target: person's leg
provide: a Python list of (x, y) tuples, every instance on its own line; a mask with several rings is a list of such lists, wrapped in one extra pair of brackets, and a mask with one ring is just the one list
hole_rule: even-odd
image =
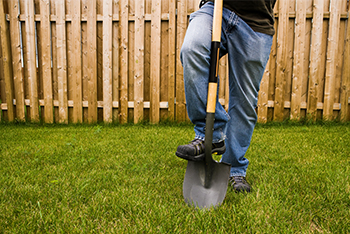
[[(190, 21), (182, 47), (180, 56), (184, 71), (184, 79), (186, 99), (188, 115), (190, 119), (194, 124), (195, 138), (190, 144), (179, 146), (176, 153), (177, 156), (185, 159), (195, 161), (204, 159), (204, 149), (205, 127), (206, 110), (207, 100), (208, 84), (210, 61), (212, 35), (213, 3), (209, 2), (200, 9), (191, 15)], [(226, 129), (225, 131), (226, 124), (229, 119), (228, 114), (219, 102), (217, 97), (215, 116), (212, 153), (222, 154), (226, 151), (224, 142)], [(221, 55), (226, 52), (222, 50)]]
[[(211, 2), (206, 4), (200, 9), (191, 15), (190, 21), (182, 47), (180, 56), (184, 71), (184, 80), (187, 110), (189, 118), (195, 125), (194, 130), (196, 139), (204, 140), (205, 134), (205, 126), (206, 110), (208, 86), (209, 70), (212, 31), (213, 9), (213, 5)], [(213, 142), (216, 143), (224, 140), (225, 136), (225, 126), (229, 118), (227, 113), (220, 103), (217, 101), (215, 116)]]
[(230, 94), (228, 111), (230, 118), (227, 124), (226, 141), (226, 151), (223, 155), (221, 161), (231, 164), (231, 177), (238, 176), (245, 177), (249, 162), (245, 155), (250, 143), (253, 132), (257, 119), (257, 115), (255, 109), (257, 105), (257, 101), (260, 84), (269, 56), (272, 43), (272, 36), (255, 32), (242, 20), (233, 13), (227, 28), (225, 31), (226, 45), (229, 58), (229, 90)]
[[(255, 110), (260, 83), (266, 64), (268, 60), (272, 43), (272, 36), (255, 32), (243, 21), (234, 13), (224, 8), (221, 50), (220, 54), (229, 53), (229, 68), (230, 90), (229, 113), (227, 114), (221, 104), (217, 101), (215, 117), (213, 143), (220, 143), (226, 138), (227, 151), (223, 155), (221, 161), (231, 164), (231, 176), (240, 176), (245, 177), (249, 161), (245, 158), (245, 154), (248, 149), (257, 118)], [(184, 76), (187, 107), (189, 118), (195, 125), (194, 129), (196, 134), (195, 139), (204, 140), (205, 134), (205, 125), (207, 94), (210, 54), (212, 24), (213, 4), (209, 2), (199, 10), (191, 15), (190, 22), (185, 38), (181, 53), (181, 59), (184, 69)], [(192, 141), (194, 155), (199, 151), (203, 152), (202, 146), (200, 141)], [(179, 146), (177, 153), (179, 157), (178, 152), (189, 148)], [(224, 148), (219, 145), (220, 150), (222, 153)]]

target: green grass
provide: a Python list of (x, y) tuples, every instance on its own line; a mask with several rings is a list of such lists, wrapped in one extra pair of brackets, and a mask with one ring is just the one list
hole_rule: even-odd
[(258, 125), (254, 133), (251, 146), (247, 153), (250, 164), (247, 178), (253, 188), (253, 192), (249, 194), (236, 194), (229, 188), (223, 204), (219, 207), (208, 211), (198, 210), (184, 204), (182, 193), (182, 185), (187, 163), (174, 155), (177, 145), (186, 143), (193, 138), (192, 125), (161, 124), (157, 125), (76, 125), (0, 124), (0, 233), (182, 233), (350, 233), (350, 124), (327, 123), (305, 124), (291, 123)]

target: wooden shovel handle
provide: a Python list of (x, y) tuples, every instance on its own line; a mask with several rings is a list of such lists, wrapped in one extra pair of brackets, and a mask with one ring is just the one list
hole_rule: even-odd
[(215, 163), (212, 157), (212, 146), (214, 125), (217, 94), (218, 73), (219, 57), (221, 37), (222, 18), (223, 0), (216, 0), (214, 7), (213, 24), (212, 37), (211, 48), (210, 67), (209, 74), (208, 95), (207, 102), (206, 119), (205, 140), (204, 144), (205, 148), (205, 174), (204, 187), (208, 189), (211, 185), (212, 177)]

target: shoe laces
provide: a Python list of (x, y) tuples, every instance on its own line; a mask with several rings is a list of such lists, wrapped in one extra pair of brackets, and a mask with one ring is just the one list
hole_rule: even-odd
[(232, 184), (243, 183), (244, 185), (245, 181), (245, 180), (243, 176), (232, 176), (230, 180)]
[(190, 144), (194, 145), (194, 146), (203, 144), (203, 141), (199, 139), (195, 139), (191, 141)]
[(198, 139), (195, 139), (191, 141), (190, 144), (194, 147), (195, 151), (195, 155), (200, 154), (204, 151), (204, 144), (202, 140)]

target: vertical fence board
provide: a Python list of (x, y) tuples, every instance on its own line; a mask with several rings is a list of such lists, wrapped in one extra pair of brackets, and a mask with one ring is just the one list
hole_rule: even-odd
[(346, 20), (342, 19), (341, 14), (342, 13), (347, 12), (347, 2), (342, 0), (339, 4), (339, 15), (340, 13), (339, 21), (340, 19), (339, 29), (338, 44), (337, 42), (338, 47), (338, 49), (337, 47), (338, 52), (336, 56), (336, 62), (335, 93), (335, 101), (334, 108), (336, 115), (337, 118), (340, 117), (341, 104), (340, 103), (341, 88), (342, 80), (342, 72), (343, 68), (345, 47), (346, 37)]
[(65, 44), (66, 42), (67, 62), (67, 89), (68, 111), (68, 122), (71, 123), (75, 123), (78, 121), (74, 119), (76, 105), (75, 100), (75, 96), (76, 94), (72, 91), (76, 89), (76, 83), (74, 74), (75, 72), (74, 68), (76, 65), (76, 60), (72, 58), (75, 50), (76, 50), (75, 45), (73, 38), (74, 34), (73, 29), (74, 21), (76, 21), (74, 18), (74, 12), (72, 15), (73, 4), (75, 3), (70, 0), (66, 0), (66, 9), (65, 7), (66, 13), (66, 22), (65, 27), (66, 33)]
[(27, 47), (27, 57), (28, 55), (27, 65), (29, 82), (30, 100), (30, 107), (31, 111), (30, 116), (30, 120), (35, 122), (39, 121), (39, 110), (38, 87), (38, 80), (36, 68), (36, 50), (35, 33), (34, 8), (34, 4), (33, 0), (28, 0), (25, 5), (26, 17), (26, 27), (27, 41), (26, 39)]
[(282, 87), (284, 88), (283, 95), (283, 119), (288, 118), (290, 118), (291, 108), (290, 108), (293, 91), (292, 89), (293, 81), (292, 83), (293, 75), (293, 57), (295, 33), (295, 18), (293, 17), (289, 17), (289, 12), (295, 12), (295, 1), (297, 0), (286, 0), (289, 1), (289, 10), (287, 10), (287, 22), (286, 37), (285, 46), (284, 44), (286, 54), (285, 67), (285, 85)]
[(303, 66), (303, 71), (301, 77), (301, 86), (300, 113), (300, 118), (310, 118), (310, 117), (307, 113), (308, 87), (309, 68), (311, 47), (311, 43), (312, 15), (313, 0), (306, 0), (305, 5), (306, 12), (310, 13), (308, 18), (306, 14), (305, 29), (304, 43), (304, 47)]
[(96, 42), (97, 38), (97, 29), (96, 0), (88, 0), (87, 3), (88, 16), (87, 25), (87, 29), (88, 35), (87, 33), (88, 57), (88, 72), (87, 76), (88, 80), (88, 122), (91, 123), (97, 122), (97, 64), (97, 46)]
[(52, 63), (52, 85), (53, 99), (54, 107), (53, 105), (54, 113), (54, 121), (57, 122), (59, 121), (58, 94), (58, 78), (57, 73), (58, 75), (57, 62), (57, 57), (58, 59), (57, 52), (57, 23), (58, 17), (57, 19), (56, 3), (52, 1), (50, 5), (51, 13), (52, 14), (56, 16), (56, 21), (51, 23), (51, 43)]
[(168, 12), (169, 8), (169, 4), (168, 0), (162, 0), (161, 5), (162, 12), (161, 17), (161, 32), (160, 39), (161, 43), (160, 56), (160, 86), (159, 90), (160, 94), (160, 102), (159, 106), (160, 114), (160, 120), (164, 120), (168, 118), (168, 111), (164, 108), (167, 108), (168, 104), (168, 100), (169, 88), (168, 86), (169, 82), (169, 72), (168, 74), (169, 68), (169, 32), (168, 28), (169, 26), (169, 21), (165, 17), (166, 12)]
[(89, 75), (90, 70), (89, 65), (89, 55), (90, 57), (89, 50), (88, 38), (89, 34), (88, 30), (87, 21), (89, 19), (83, 19), (84, 16), (88, 16), (89, 15), (88, 8), (89, 10), (88, 4), (88, 0), (82, 0), (81, 3), (81, 40), (82, 48), (81, 46), (82, 62), (81, 60), (82, 65), (82, 69), (81, 73), (82, 77), (82, 90), (83, 112), (83, 121), (88, 123), (89, 119), (88, 111), (89, 107), (89, 97), (90, 93), (89, 86), (89, 79), (90, 73)]
[(321, 52), (322, 36), (323, 12), (324, 0), (314, 0), (313, 7), (313, 16), (312, 27), (311, 46), (309, 72), (309, 86), (308, 103), (308, 107), (307, 111), (310, 117), (314, 120), (316, 120), (317, 114), (317, 110), (318, 94), (317, 94), (319, 82), (318, 77), (319, 79), (320, 69), (319, 71), (321, 59), (319, 59), (321, 56)]
[(152, 0), (152, 5), (151, 28), (151, 74), (151, 88), (150, 86), (151, 92), (151, 105), (150, 120), (153, 124), (159, 122), (160, 114), (160, 62), (161, 40), (161, 0)]
[(113, 119), (112, 118), (112, 109), (113, 105), (112, 98), (112, 42), (112, 37), (113, 33), (112, 24), (113, 15), (112, 0), (104, 0), (103, 3), (103, 121), (107, 123), (111, 123)]
[(53, 117), (53, 99), (51, 67), (51, 43), (50, 20), (50, 0), (40, 0), (41, 26), (41, 32), (42, 40), (41, 44), (42, 58), (43, 82), (44, 104), (44, 121), (47, 123), (53, 123), (54, 118)]
[(67, 75), (67, 54), (66, 47), (67, 49), (66, 42), (66, 24), (65, 19), (66, 21), (65, 6), (65, 0), (55, 0), (56, 5), (57, 21), (56, 25), (57, 39), (57, 69), (58, 91), (59, 113), (59, 118), (58, 123), (68, 123), (68, 98)]
[(134, 9), (133, 4), (134, 6), (134, 1), (129, 1), (130, 10), (129, 12), (129, 16), (128, 45), (128, 121), (131, 121), (133, 118), (133, 114), (134, 110), (132, 104), (133, 106), (134, 94), (134, 78), (135, 70), (136, 66), (134, 62), (135, 40), (135, 22), (129, 18), (131, 18), (130, 16), (135, 14), (131, 11)]
[(81, 39), (81, 4), (80, 0), (73, 0), (71, 3), (72, 15), (71, 32), (72, 36), (72, 40), (70, 41), (71, 47), (71, 57), (72, 61), (70, 62), (72, 65), (71, 77), (72, 81), (73, 101), (73, 123), (83, 123), (82, 94), (82, 62)]
[[(96, 119), (98, 121), (103, 121), (104, 116), (103, 109), (103, 85), (104, 81), (103, 74), (103, 65), (104, 67), (103, 60), (103, 27), (104, 23), (103, 22), (103, 16), (104, 18), (103, 12), (104, 0), (97, 0), (96, 7), (96, 33), (97, 33), (96, 38), (96, 61), (97, 91), (97, 97), (96, 110), (97, 114)], [(111, 30), (110, 32), (110, 38), (111, 36)]]
[[(344, 56), (344, 60), (342, 72), (341, 92), (340, 101), (341, 106), (340, 115), (340, 119), (343, 121), (350, 121), (350, 110), (349, 106), (350, 102), (350, 24), (349, 19), (347, 23), (346, 36), (345, 43)], [(348, 17), (350, 14), (350, 8), (349, 6), (348, 13)]]
[[(145, 23), (145, 48), (144, 65), (145, 65), (144, 69), (145, 73), (144, 80), (144, 88), (145, 86), (144, 93), (144, 99), (147, 103), (150, 102), (150, 95), (151, 97), (150, 91), (151, 93), (150, 86), (150, 77), (151, 70), (150, 66), (151, 62), (151, 36), (150, 38), (151, 32), (151, 22), (152, 21), (148, 20)], [(151, 13), (152, 9), (152, 0), (146, 0), (145, 3), (145, 14), (149, 17)], [(144, 113), (145, 119), (150, 119), (150, 107), (148, 104), (147, 108), (144, 109)]]
[(278, 21), (277, 44), (277, 59), (275, 92), (274, 115), (274, 119), (278, 121), (283, 120), (284, 116), (284, 92), (286, 84), (286, 79), (287, 73), (286, 75), (287, 63), (287, 49), (286, 45), (287, 41), (287, 28), (289, 19), (288, 14), (288, 6), (286, 0), (278, 0)]
[[(14, 120), (14, 115), (13, 96), (14, 98), (13, 89), (11, 63), (10, 46), (10, 42), (8, 32), (8, 26), (6, 20), (6, 18), (4, 12), (4, 8), (2, 0), (0, 0), (0, 11), (1, 15), (0, 22), (0, 30), (1, 30), (0, 34), (1, 40), (0, 39), (1, 44), (2, 58), (3, 72), (5, 85), (5, 89), (7, 106), (7, 112), (9, 122)], [(0, 112), (1, 110), (1, 102), (0, 104)], [(1, 111), (0, 113), (0, 121), (1, 119)]]
[[(273, 101), (275, 98), (275, 85), (276, 81), (277, 65), (277, 38), (276, 34), (273, 38), (269, 60), (269, 68), (268, 66), (269, 72), (269, 76), (270, 78), (268, 84), (269, 88), (268, 89), (268, 99), (269, 101), (270, 99), (273, 104), (272, 106), (270, 106), (268, 101), (267, 117), (267, 121), (272, 120), (273, 118), (274, 111), (273, 110), (274, 103)], [(277, 28), (277, 21), (275, 21), (275, 28)], [(275, 9), (279, 6), (275, 5)]]
[(267, 122), (268, 106), (268, 94), (270, 75), (270, 68), (269, 70), (270, 64), (270, 60), (269, 60), (266, 66), (266, 68), (260, 85), (260, 89), (258, 97), (258, 122), (261, 123), (265, 123)]
[[(117, 108), (119, 104), (118, 102), (119, 100), (119, 90), (120, 86), (119, 79), (119, 70), (120, 61), (119, 63), (120, 58), (119, 53), (120, 55), (119, 42), (119, 22), (113, 22), (112, 27), (112, 65), (113, 63), (112, 70), (112, 97), (113, 107), (112, 111), (113, 117), (113, 121), (119, 121), (119, 109)], [(119, 12), (119, 5), (115, 4), (113, 8), (113, 16), (115, 12)]]
[(336, 65), (337, 43), (338, 43), (340, 20), (340, 12), (339, 8), (341, 1), (337, 0), (332, 0), (331, 3), (330, 10), (329, 33), (328, 39), (327, 54), (326, 70), (325, 81), (324, 104), (324, 108), (323, 112), (324, 118), (329, 119), (333, 119), (333, 112), (335, 92), (335, 85)]
[(178, 0), (177, 11), (177, 36), (176, 41), (177, 39), (176, 48), (176, 58), (177, 56), (176, 65), (176, 120), (179, 121), (185, 121), (186, 119), (186, 109), (184, 89), (183, 72), (183, 70), (180, 59), (180, 52), (182, 44), (184, 40), (185, 35), (187, 26), (187, 0)]
[(169, 0), (169, 68), (168, 72), (169, 76), (168, 83), (168, 117), (170, 120), (174, 120), (175, 114), (175, 92), (176, 60), (176, 4), (177, 0)]
[(120, 39), (121, 37), (120, 44), (120, 82), (120, 97), (119, 106), (120, 114), (119, 112), (120, 118), (120, 122), (125, 124), (128, 120), (128, 28), (129, 4), (128, 0), (120, 0)]
[(229, 107), (229, 85), (230, 81), (229, 76), (229, 69), (228, 60), (228, 56), (226, 56), (226, 65), (225, 69), (227, 80), (226, 78), (225, 85), (225, 109), (228, 113)]
[[(145, 100), (144, 108), (145, 106), (144, 113), (144, 118), (148, 120), (149, 120), (150, 116), (150, 110), (149, 106), (150, 100), (150, 55), (150, 38), (151, 37), (147, 36), (145, 38), (145, 54), (144, 59), (145, 63), (144, 72), (144, 102)], [(150, 23), (151, 22), (147, 21), (145, 23), (145, 35), (149, 35), (148, 32), (150, 33)]]
[(135, 15), (135, 1), (129, 1), (129, 13), (128, 34), (128, 79), (127, 83), (128, 97), (127, 95), (128, 101), (128, 110), (127, 108), (128, 113), (128, 117), (127, 121), (133, 121), (134, 114), (134, 110), (133, 106), (134, 102), (134, 85), (135, 73), (136, 65), (134, 61), (135, 55), (135, 21), (133, 16)]
[(294, 52), (294, 60), (292, 84), (291, 112), (291, 119), (300, 119), (301, 90), (302, 92), (302, 79), (304, 68), (304, 54), (305, 48), (304, 41), (305, 43), (306, 11), (306, 6), (305, 1), (297, 1), (296, 10), (296, 21), (295, 23), (296, 27), (295, 31)]
[(225, 102), (225, 95), (226, 95), (225, 91), (226, 79), (228, 79), (226, 72), (226, 57), (228, 56), (223, 56), (219, 61), (219, 93), (218, 95), (219, 101), (224, 108), (225, 108), (226, 103)]
[(43, 65), (42, 50), (42, 43), (41, 16), (39, 21), (38, 19), (37, 21), (37, 15), (41, 15), (40, 8), (40, 0), (34, 0), (34, 12), (35, 32), (36, 54), (36, 59), (37, 67), (36, 65), (37, 79), (38, 100), (39, 112), (39, 119), (43, 119), (44, 121), (45, 116), (45, 112), (44, 108), (45, 104), (44, 102), (43, 81), (43, 68), (42, 63)]
[(20, 25), (18, 15), (19, 17), (19, 6), (18, 1), (14, 0), (9, 1), (10, 24), (11, 48), (12, 63), (14, 86), (15, 95), (14, 96), (16, 100), (16, 112), (18, 120), (25, 121), (25, 107), (24, 84), (24, 76), (22, 68), (21, 44)]
[[(326, 60), (327, 48), (328, 32), (328, 28), (329, 18), (324, 17), (323, 20), (322, 29), (322, 33), (321, 37), (322, 39), (321, 46), (321, 50), (320, 65), (318, 68), (319, 72), (318, 73), (318, 80), (319, 82), (317, 86), (317, 100), (318, 98), (317, 107), (317, 115), (316, 119), (318, 118), (322, 118), (323, 116), (324, 93), (325, 78), (326, 68)], [(329, 3), (329, 0), (325, 0), (325, 4), (326, 5), (329, 7), (329, 4), (327, 4), (326, 3), (327, 2)], [(327, 11), (328, 13), (328, 10), (324, 8), (323, 11), (325, 15)]]
[(144, 19), (145, 21), (145, 4), (144, 0), (136, 0), (135, 17), (135, 56), (134, 60), (135, 64), (134, 87), (134, 123), (137, 123), (143, 120), (144, 116), (144, 44), (145, 24)]

